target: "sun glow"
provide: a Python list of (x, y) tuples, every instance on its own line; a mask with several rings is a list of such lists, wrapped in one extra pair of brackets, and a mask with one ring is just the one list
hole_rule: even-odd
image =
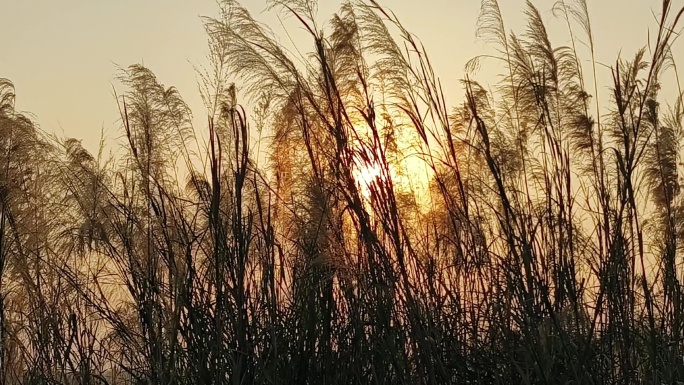
[(390, 163), (386, 166), (386, 170), (380, 163), (363, 161), (359, 159), (354, 163), (352, 174), (361, 195), (367, 201), (371, 201), (371, 191), (391, 179), (392, 187), (395, 193), (405, 196), (411, 196), (417, 205), (416, 208), (420, 211), (428, 210), (430, 206), (428, 189), (431, 173), (427, 164), (422, 160), (414, 157), (412, 158), (406, 158), (396, 163)]
[(380, 164), (364, 164), (361, 162), (357, 162), (357, 167), (354, 169), (353, 174), (361, 193), (364, 198), (369, 199), (371, 198), (371, 186), (382, 178), (382, 170)]
[(430, 182), (433, 173), (428, 163), (422, 155), (420, 140), (411, 129), (411, 123), (406, 121), (399, 115), (390, 117), (386, 115), (382, 121), (377, 117), (376, 127), (380, 127), (381, 145), (377, 144), (379, 140), (374, 140), (366, 124), (362, 122), (353, 125), (358, 141), (353, 144), (352, 154), (352, 174), (360, 194), (367, 201), (371, 201), (371, 192), (378, 187), (384, 187), (391, 180), (392, 194), (396, 194), (405, 203), (413, 202), (415, 208), (421, 212), (427, 212), (431, 208), (429, 189)]

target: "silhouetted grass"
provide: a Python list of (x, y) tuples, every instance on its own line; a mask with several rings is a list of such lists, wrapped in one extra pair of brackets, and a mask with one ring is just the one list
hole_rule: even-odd
[[(684, 203), (680, 188), (683, 107), (681, 97), (667, 108), (658, 94), (662, 84), (679, 85), (671, 49), (682, 12), (663, 0), (657, 32), (631, 60), (618, 59), (612, 67), (611, 100), (599, 102), (593, 95), (601, 88), (587, 1), (560, 0), (552, 10), (567, 26), (571, 45), (557, 48), (549, 39), (540, 12), (529, 2), (526, 7), (527, 27), (522, 34), (507, 33), (497, 0), (483, 0), (477, 35), (491, 44), (496, 54), (474, 58), (466, 65), (464, 102), (454, 108), (447, 106), (442, 85), (421, 43), (386, 9), (373, 2), (345, 2), (324, 28), (316, 23), (313, 0), (270, 1), (271, 8), (294, 17), (311, 37), (311, 52), (301, 57), (290, 53), (236, 1), (223, 0), (219, 17), (203, 19), (209, 39), (209, 69), (201, 74), (200, 88), (206, 108), (206, 144), (196, 138), (189, 109), (175, 88), (163, 86), (150, 70), (138, 64), (119, 70), (122, 149), (112, 157), (87, 152), (76, 139), (62, 139), (43, 134), (30, 118), (15, 111), (13, 83), (0, 79), (0, 384), (676, 384), (684, 382), (681, 241), (684, 230)], [(420, 197), (404, 180), (421, 178), (403, 159), (418, 157), (430, 171), (428, 197)], [(502, 76), (491, 92), (474, 79), (482, 60), (495, 60)], [(262, 154), (254, 152), (256, 136), (267, 138)], [(577, 53), (580, 46), (588, 46), (589, 61)], [(251, 114), (239, 102), (238, 95), (248, 98)]]

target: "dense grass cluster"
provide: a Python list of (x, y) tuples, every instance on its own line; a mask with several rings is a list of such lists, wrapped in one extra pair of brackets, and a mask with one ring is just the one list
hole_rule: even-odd
[[(270, 0), (271, 7), (294, 17), (309, 34), (314, 47), (305, 56), (293, 55), (237, 2), (223, 0), (220, 18), (205, 18), (211, 65), (202, 75), (201, 92), (208, 112), (202, 140), (178, 91), (163, 86), (150, 70), (136, 64), (120, 71), (119, 102), (123, 148), (110, 157), (85, 151), (78, 140), (48, 136), (14, 108), (14, 85), (0, 79), (0, 384), (675, 384), (684, 380), (684, 295), (683, 291), (684, 197), (681, 190), (682, 98), (666, 103), (659, 99), (660, 84), (679, 85), (671, 49), (682, 12), (663, 0), (658, 29), (631, 60), (618, 59), (611, 68), (613, 84), (600, 84), (586, 0), (560, 0), (552, 10), (567, 26), (569, 46), (552, 46), (539, 10), (527, 3), (527, 27), (522, 34), (508, 33), (496, 0), (483, 0), (477, 35), (491, 43), (497, 53), (468, 62), (463, 104), (447, 107), (442, 86), (420, 42), (390, 12), (374, 3), (345, 3), (324, 28), (316, 24), (314, 0)], [(483, 60), (495, 61), (502, 75), (490, 91), (471, 76)], [(428, 170), (428, 192), (418, 193), (408, 181), (417, 181), (416, 160)], [(601, 87), (611, 87), (611, 99), (600, 101), (595, 96)], [(248, 97), (249, 114), (238, 101), (238, 95)]]

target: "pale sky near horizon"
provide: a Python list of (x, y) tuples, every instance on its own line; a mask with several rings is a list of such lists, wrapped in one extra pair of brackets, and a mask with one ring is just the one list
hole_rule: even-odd
[[(102, 128), (109, 141), (119, 137), (118, 112), (111, 85), (123, 90), (115, 81), (116, 65), (125, 66), (141, 62), (153, 71), (164, 85), (176, 86), (197, 117), (204, 113), (197, 89), (197, 77), (193, 66), (204, 64), (208, 46), (200, 16), (218, 17), (216, 0), (0, 0), (1, 29), (0, 36), (0, 78), (7, 78), (14, 82), (17, 95), (17, 109), (33, 113), (38, 123), (45, 131), (82, 139), (86, 148), (95, 152)], [(392, 9), (409, 30), (417, 35), (425, 45), (452, 105), (462, 98), (457, 82), (464, 74), (464, 65), (471, 56), (487, 52), (483, 44), (474, 38), (480, 0), (384, 0), (379, 3)], [(624, 58), (630, 59), (637, 49), (647, 44), (648, 32), (656, 29), (655, 13), (660, 11), (661, 0), (588, 0), (595, 35), (599, 61), (612, 65), (621, 49)], [(566, 31), (550, 12), (555, 0), (535, 0), (535, 4), (549, 23), (550, 35), (558, 38), (551, 42), (556, 46), (570, 43)], [(523, 32), (524, 0), (499, 0), (508, 29)], [(256, 19), (268, 23), (277, 34), (281, 29), (276, 11), (264, 12), (267, 0), (245, 0), (241, 3), (248, 8)], [(340, 2), (336, 0), (319, 0), (319, 22), (325, 21), (339, 8)], [(684, 49), (682, 40), (674, 47), (675, 58), (680, 60)], [(294, 41), (303, 49), (310, 49), (310, 41)], [(684, 6), (684, 0), (674, 0), (675, 8)], [(610, 74), (608, 69), (599, 69), (606, 80)], [(288, 37), (282, 34), (281, 41), (288, 43)]]

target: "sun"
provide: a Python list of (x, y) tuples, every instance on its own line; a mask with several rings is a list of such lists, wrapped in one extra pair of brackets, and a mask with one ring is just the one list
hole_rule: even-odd
[(420, 140), (409, 130), (401, 129), (411, 122), (405, 122), (399, 117), (395, 117), (391, 126), (393, 131), (392, 147), (388, 147), (386, 138), (382, 138), (385, 144), (378, 147), (372, 136), (368, 132), (368, 128), (363, 124), (353, 125), (353, 129), (357, 134), (357, 139), (350, 149), (352, 176), (360, 195), (367, 203), (371, 203), (371, 191), (381, 186), (386, 187), (391, 187), (393, 193), (400, 195), (405, 202), (414, 202), (417, 209), (422, 212), (428, 211), (432, 205), (429, 188), (433, 173), (429, 163), (424, 156), (424, 151), (420, 144)]
[(378, 164), (368, 164), (365, 162), (356, 162), (353, 172), (354, 178), (361, 193), (364, 198), (369, 199), (371, 198), (371, 186), (382, 178), (382, 167)]
[(399, 193), (405, 196), (410, 195), (415, 201), (419, 210), (422, 211), (428, 210), (430, 206), (429, 187), (429, 183), (431, 176), (431, 171), (427, 163), (422, 159), (415, 157), (405, 157), (396, 163), (394, 162), (383, 165), (377, 160), (369, 161), (360, 157), (355, 157), (352, 168), (352, 175), (360, 194), (366, 201), (370, 202), (372, 189), (390, 181), (395, 193)]

